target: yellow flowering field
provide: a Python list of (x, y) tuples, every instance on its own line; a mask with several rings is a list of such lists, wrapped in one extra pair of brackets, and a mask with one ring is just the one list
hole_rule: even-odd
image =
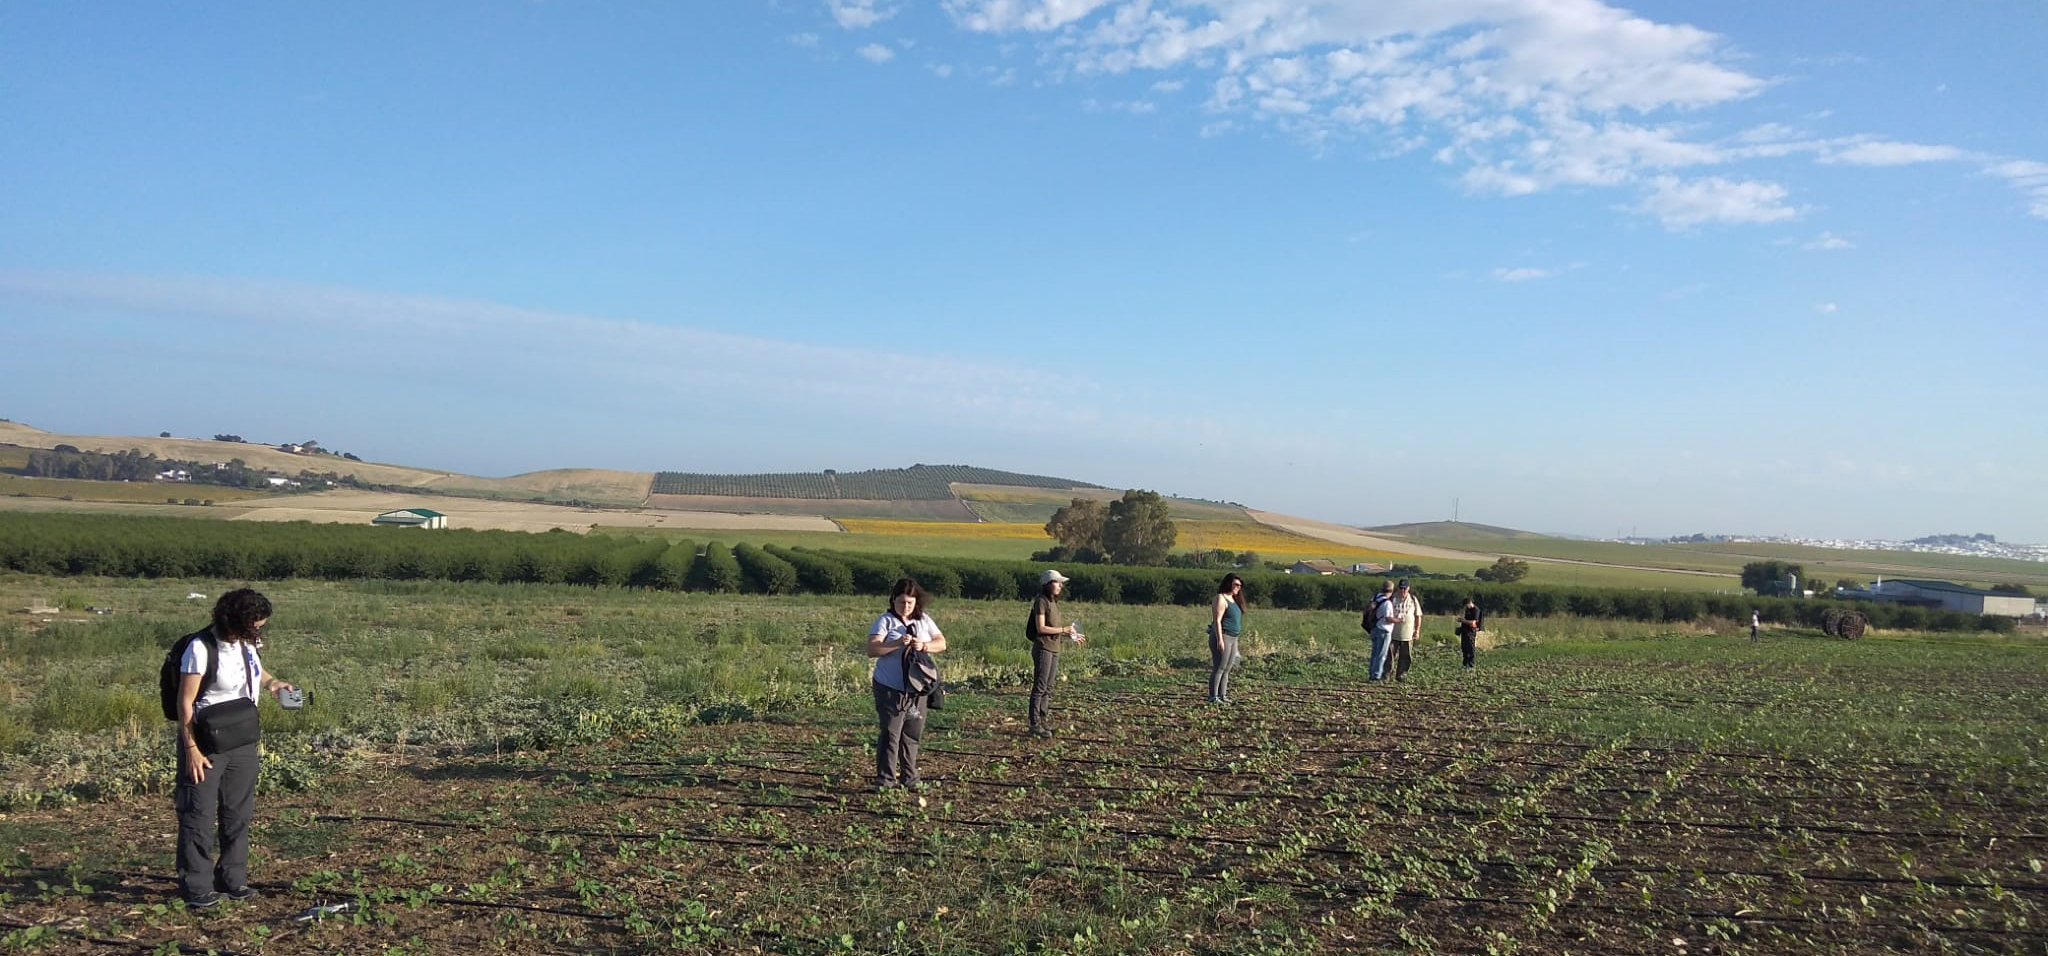
[(838, 518), (838, 522), (848, 533), (960, 538), (987, 538), (1049, 540), (1041, 524), (986, 522), (977, 523), (917, 521), (859, 518)]

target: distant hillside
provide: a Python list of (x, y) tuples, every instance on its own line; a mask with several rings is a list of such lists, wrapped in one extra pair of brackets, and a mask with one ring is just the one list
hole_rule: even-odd
[(1098, 488), (1102, 486), (1061, 478), (1016, 473), (961, 465), (917, 465), (906, 468), (845, 472), (741, 474), (656, 473), (651, 491), (655, 494), (826, 500), (849, 499), (877, 501), (944, 500), (954, 498), (953, 482), (1050, 489)]
[(1538, 533), (1465, 522), (1438, 521), (1381, 526), (1365, 529), (1371, 532), (1439, 540), (1514, 539), (1532, 539), (1549, 537)]

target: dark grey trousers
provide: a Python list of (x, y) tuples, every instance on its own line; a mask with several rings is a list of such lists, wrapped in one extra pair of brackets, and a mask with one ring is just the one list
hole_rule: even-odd
[(1239, 635), (1218, 632), (1212, 624), (1210, 631), (1212, 658), (1212, 665), (1209, 686), (1209, 701), (1214, 702), (1227, 699), (1230, 673), (1234, 666), (1238, 655)]
[(917, 761), (926, 719), (925, 699), (874, 682), (872, 686), (879, 727), (876, 760), (876, 785), (882, 787), (899, 784), (908, 787), (919, 786)]
[(1397, 680), (1403, 680), (1412, 665), (1412, 650), (1414, 642), (1396, 640), (1391, 642), (1389, 669)]
[(1053, 691), (1059, 659), (1058, 653), (1033, 644), (1034, 678), (1029, 701), (1028, 717), (1031, 729), (1048, 728), (1049, 701)]
[[(241, 888), (247, 884), (250, 835), (259, 762), (258, 744), (253, 744), (211, 755), (212, 766), (199, 784), (189, 781), (182, 752), (173, 796), (178, 818), (177, 866), (181, 890), (188, 899), (215, 892)], [(220, 854), (214, 855), (216, 837)]]

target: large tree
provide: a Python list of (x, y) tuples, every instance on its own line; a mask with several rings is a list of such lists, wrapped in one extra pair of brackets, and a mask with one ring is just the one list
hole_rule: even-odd
[(1530, 572), (1527, 562), (1504, 556), (1497, 559), (1493, 566), (1478, 569), (1474, 575), (1478, 580), (1500, 583), (1511, 583), (1522, 580)]
[(1741, 573), (1741, 587), (1762, 593), (1780, 589), (1788, 575), (1798, 575), (1804, 580), (1803, 565), (1775, 560), (1749, 562), (1743, 566)]
[(1127, 490), (1122, 498), (1109, 504), (1103, 528), (1103, 548), (1114, 562), (1122, 564), (1162, 564), (1177, 540), (1177, 529), (1172, 520), (1165, 500), (1155, 491)]
[(1101, 553), (1104, 549), (1103, 538), (1107, 509), (1102, 501), (1074, 497), (1069, 505), (1058, 509), (1046, 524), (1044, 530), (1069, 551), (1087, 550)]

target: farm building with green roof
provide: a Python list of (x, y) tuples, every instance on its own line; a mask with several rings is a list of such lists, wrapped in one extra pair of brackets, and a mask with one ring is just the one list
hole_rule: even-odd
[(416, 508), (392, 511), (380, 514), (372, 519), (372, 525), (382, 525), (442, 529), (447, 527), (447, 515), (436, 511), (422, 508)]

